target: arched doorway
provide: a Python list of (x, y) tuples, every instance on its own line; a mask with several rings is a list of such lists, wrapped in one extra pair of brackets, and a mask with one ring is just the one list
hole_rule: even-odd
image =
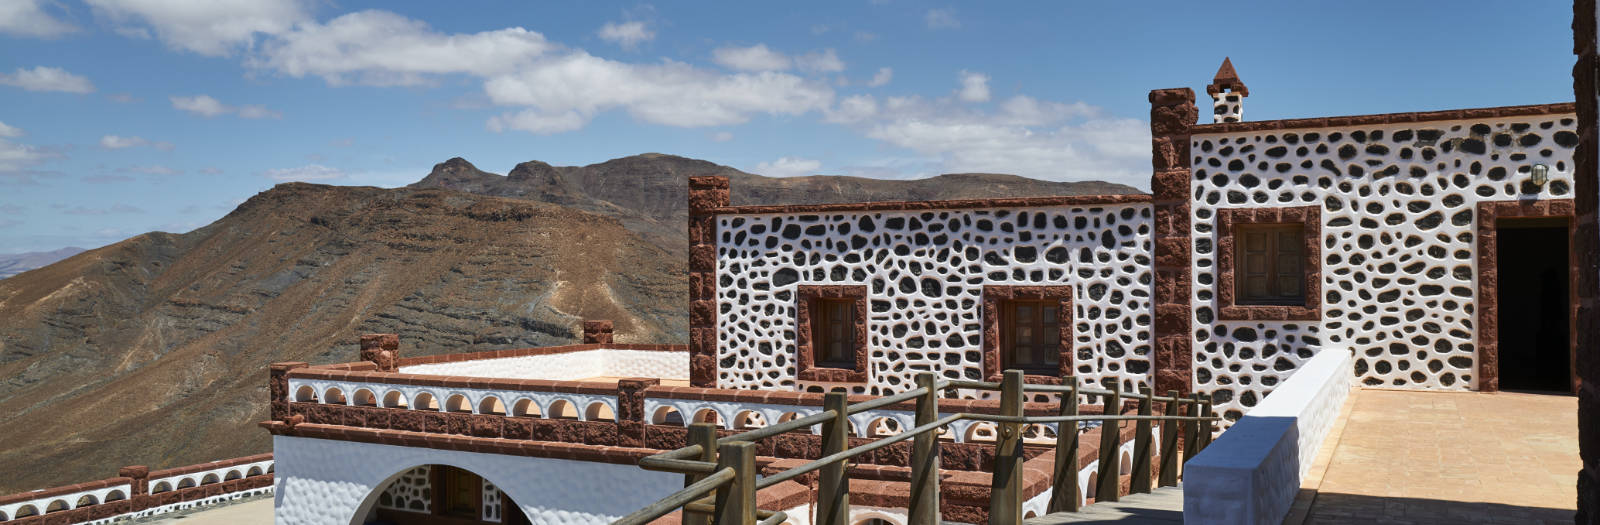
[(491, 482), (471, 471), (453, 466), (433, 464), (414, 467), (395, 476), (377, 490), (370, 512), (354, 521), (351, 525), (370, 524), (416, 525), (427, 524), (471, 525), (484, 524), (507, 525), (527, 525), (531, 523), (516, 504)]

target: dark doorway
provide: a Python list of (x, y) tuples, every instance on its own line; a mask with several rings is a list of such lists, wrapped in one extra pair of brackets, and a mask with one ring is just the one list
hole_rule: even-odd
[(1571, 308), (1568, 277), (1570, 269), (1567, 219), (1563, 217), (1508, 219), (1497, 222), (1497, 267), (1499, 384), (1505, 390), (1570, 391), (1570, 336)]

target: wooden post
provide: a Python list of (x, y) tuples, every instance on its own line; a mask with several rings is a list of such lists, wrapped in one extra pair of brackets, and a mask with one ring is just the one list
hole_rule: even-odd
[[(1151, 493), (1152, 471), (1154, 465), (1152, 459), (1152, 423), (1148, 420), (1138, 420), (1136, 424), (1136, 435), (1131, 468), (1132, 472), (1130, 493)], [(1146, 386), (1140, 385), (1140, 392), (1144, 397), (1139, 401), (1138, 415), (1143, 416), (1152, 416), (1152, 409), (1151, 390)]]
[[(1173, 419), (1168, 419), (1162, 423), (1162, 440), (1159, 459), (1160, 465), (1158, 487), (1176, 486), (1178, 482), (1177, 470), (1178, 438), (1178, 422)], [(1175, 417), (1179, 416), (1178, 390), (1169, 390), (1167, 396), (1173, 400), (1166, 403), (1165, 415), (1169, 417)]]
[[(689, 426), (687, 445), (701, 445), (701, 454), (693, 459), (706, 462), (717, 462), (716, 425), (711, 423), (695, 423)], [(684, 525), (711, 525), (711, 515), (683, 511), (681, 522)], [(690, 473), (685, 475), (684, 487), (705, 478), (705, 474)]]
[[(1202, 451), (1208, 446), (1212, 440), (1213, 428), (1213, 422), (1209, 419), (1201, 423), (1201, 430), (1199, 438), (1200, 441), (1197, 452)], [(1207, 399), (1201, 402), (1202, 409), (1201, 412), (1202, 417), (1212, 417), (1214, 414), (1211, 400)]]
[[(1058, 424), (1055, 454), (1052, 498), (1046, 512), (1078, 512), (1081, 508), (1079, 474), (1081, 469), (1079, 457), (1078, 421), (1065, 421)], [(1068, 376), (1064, 381), (1070, 390), (1062, 395), (1059, 402), (1058, 415), (1065, 416), (1079, 416), (1078, 381), (1075, 376)]]
[[(1117, 502), (1120, 497), (1120, 447), (1121, 443), (1119, 421), (1107, 418), (1103, 422), (1101, 428), (1101, 437), (1096, 494), (1096, 502), (1104, 501)], [(1104, 396), (1104, 416), (1120, 416), (1121, 399), (1120, 390), (1113, 389), (1111, 393)]]
[[(1022, 425), (1018, 423), (999, 423), (991, 490), (990, 516), (989, 523), (993, 525), (1020, 525), (1022, 518), (1023, 455), (1022, 450)], [(1019, 370), (1007, 370), (1002, 377), (1000, 411), (1003, 416), (1023, 416), (1023, 373)]]
[[(1183, 459), (1185, 464), (1198, 452), (1200, 421), (1196, 420), (1185, 421), (1185, 434), (1183, 455)], [(1196, 417), (1200, 415), (1200, 399), (1203, 394), (1195, 393), (1187, 403), (1186, 415), (1190, 417)]]
[(735, 475), (733, 480), (716, 491), (714, 521), (716, 525), (754, 525), (756, 521), (756, 467), (755, 462), (756, 448), (753, 443), (738, 441), (723, 444), (718, 451), (717, 469), (733, 468)]
[[(939, 497), (940, 493), (940, 467), (937, 429), (917, 435), (913, 438), (911, 490), (908, 521), (912, 525), (938, 525), (941, 520)], [(934, 388), (936, 379), (932, 373), (925, 372), (915, 375), (916, 387), (926, 391), (917, 398), (914, 428), (932, 423), (938, 419), (938, 391)]]
[[(849, 525), (849, 497), (848, 460), (844, 460), (819, 468), (818, 475), (817, 525)], [(848, 448), (849, 427), (847, 395), (843, 392), (828, 392), (824, 399), (824, 410), (834, 412), (834, 418), (822, 424), (822, 436), (823, 444), (822, 457), (842, 452)]]

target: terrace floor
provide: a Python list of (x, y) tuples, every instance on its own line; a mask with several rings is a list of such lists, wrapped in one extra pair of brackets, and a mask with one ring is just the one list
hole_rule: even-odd
[(1339, 422), (1324, 444), (1286, 523), (1293, 524), (1571, 524), (1576, 510), (1576, 475), (1582, 464), (1578, 454), (1576, 396), (1522, 393), (1467, 393), (1372, 390), (1355, 389), (1345, 405)]

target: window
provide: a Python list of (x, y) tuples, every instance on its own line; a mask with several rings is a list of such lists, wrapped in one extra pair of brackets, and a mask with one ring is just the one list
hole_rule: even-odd
[(855, 285), (798, 285), (796, 289), (796, 360), (798, 379), (805, 381), (830, 382), (865, 382), (867, 378), (867, 286)]
[(1060, 347), (1059, 302), (1044, 300), (1013, 300), (1005, 303), (1002, 314), (1002, 344), (1006, 369), (1019, 369), (1031, 374), (1058, 376)]
[(1236, 261), (1236, 304), (1251, 305), (1298, 305), (1304, 303), (1304, 229), (1302, 224), (1278, 224), (1256, 225), (1240, 225), (1235, 235)]
[(1226, 321), (1244, 320), (1255, 321), (1315, 320), (1321, 319), (1321, 205), (1277, 208), (1226, 208), (1217, 210), (1215, 295), (1217, 304), (1216, 319)]
[(812, 324), (814, 352), (814, 361), (816, 366), (834, 368), (854, 368), (855, 360), (853, 349), (854, 337), (854, 301), (846, 299), (814, 299), (812, 307)]

